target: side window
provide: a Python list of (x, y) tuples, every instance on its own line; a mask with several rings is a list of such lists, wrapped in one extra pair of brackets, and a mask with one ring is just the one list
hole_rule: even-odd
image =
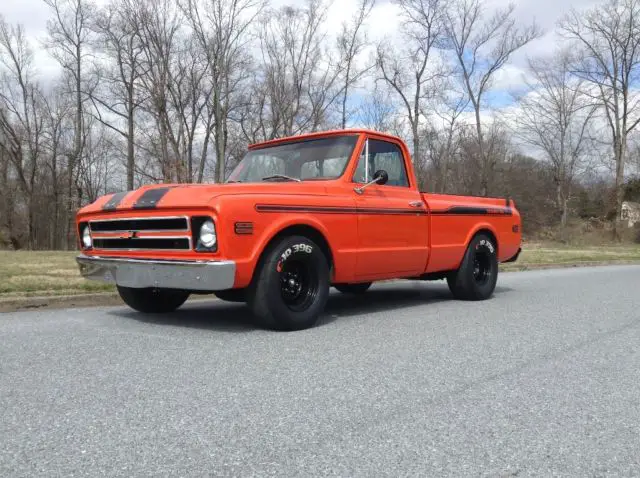
[[(368, 139), (368, 158), (365, 158), (367, 149), (366, 144), (360, 156), (353, 180), (356, 182), (364, 183), (371, 180), (375, 171), (381, 169), (385, 170), (388, 174), (389, 179), (386, 185), (408, 187), (409, 185), (402, 153), (398, 146), (389, 142), (378, 140)], [(368, 172), (366, 165), (368, 159)]]

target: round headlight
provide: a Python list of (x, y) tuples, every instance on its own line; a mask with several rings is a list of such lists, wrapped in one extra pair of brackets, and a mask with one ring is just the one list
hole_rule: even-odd
[(217, 238), (215, 228), (212, 220), (206, 220), (202, 225), (200, 229), (200, 242), (204, 247), (209, 248), (215, 246)]
[(83, 230), (82, 239), (83, 246), (88, 249), (92, 247), (92, 239), (90, 233), (89, 227), (85, 226)]

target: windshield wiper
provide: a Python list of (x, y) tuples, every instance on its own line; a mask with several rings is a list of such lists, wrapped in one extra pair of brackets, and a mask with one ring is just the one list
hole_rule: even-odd
[(282, 179), (294, 181), (299, 182), (301, 182), (301, 179), (288, 176), (284, 175), (277, 174), (275, 175), (267, 176), (262, 178), (263, 181), (273, 179)]

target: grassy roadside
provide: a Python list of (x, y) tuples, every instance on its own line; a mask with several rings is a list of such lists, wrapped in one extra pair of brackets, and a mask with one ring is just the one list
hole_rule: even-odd
[(575, 246), (547, 243), (525, 243), (519, 259), (515, 263), (501, 264), (501, 270), (508, 271), (517, 271), (545, 267), (559, 267), (623, 263), (640, 263), (640, 245)]
[(79, 274), (75, 259), (77, 252), (73, 251), (0, 251), (0, 300), (40, 296), (61, 296), (107, 292), (115, 291), (113, 286), (94, 281), (85, 280)]
[[(45, 251), (41, 252), (23, 251), (0, 251), (0, 301), (36, 297), (77, 296), (89, 294), (114, 292), (114, 286), (83, 279), (79, 274), (75, 261), (76, 252)], [(524, 270), (542, 267), (560, 267), (599, 264), (640, 262), (640, 245), (601, 246), (595, 247), (575, 247), (552, 244), (528, 243), (524, 245), (522, 254), (516, 263), (501, 265), (501, 270), (508, 271)]]

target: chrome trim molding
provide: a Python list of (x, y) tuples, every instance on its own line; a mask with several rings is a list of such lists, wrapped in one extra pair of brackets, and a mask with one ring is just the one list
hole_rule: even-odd
[(236, 266), (235, 261), (196, 261), (174, 260), (152, 260), (128, 258), (116, 258), (96, 256), (88, 256), (80, 254), (76, 259), (81, 275), (86, 279), (118, 284), (123, 287), (140, 288), (154, 287), (163, 288), (206, 291), (211, 291), (228, 289), (234, 287)]
[(188, 221), (189, 216), (185, 215), (181, 215), (179, 216), (124, 216), (110, 217), (112, 218), (94, 219), (90, 220), (90, 222), (106, 222), (124, 220), (155, 220), (178, 219), (187, 219)]
[[(164, 216), (139, 216), (114, 217), (91, 220), (87, 221), (90, 232), (92, 236), (94, 251), (132, 251), (141, 250), (168, 251), (193, 250), (193, 245), (191, 229), (191, 222), (188, 215)], [(180, 229), (166, 228), (147, 229), (141, 228), (127, 228), (117, 225), (133, 221), (141, 223), (155, 221), (162, 221), (164, 220), (175, 220), (183, 222), (185, 227)], [(175, 247), (169, 248), (153, 247), (152, 240), (162, 241), (167, 239), (185, 239), (189, 241), (187, 247)], [(108, 241), (113, 239), (132, 239), (130, 244), (125, 247), (97, 247), (94, 240), (104, 240)], [(134, 238), (126, 237), (116, 237), (111, 235), (129, 233), (136, 232), (137, 239), (145, 239), (148, 243), (148, 247), (140, 247), (136, 246)], [(91, 224), (112, 223), (113, 227), (105, 231), (95, 231)], [(166, 233), (166, 236), (154, 236), (153, 233)]]
[[(118, 217), (99, 219), (93, 219), (88, 221), (89, 227), (91, 226), (91, 223), (116, 222), (123, 221), (140, 221), (163, 220), (173, 220), (177, 219), (186, 221), (186, 229), (169, 229), (147, 230), (139, 230), (145, 232), (191, 232), (191, 223), (188, 216), (184, 215), (179, 216), (149, 216), (143, 217), (139, 216), (125, 217)], [(116, 229), (109, 231), (102, 231), (105, 232), (127, 232), (131, 229), (124, 229), (114, 230)]]
[[(145, 236), (146, 231), (139, 233), (143, 235), (130, 239), (132, 243), (135, 243), (136, 239), (152, 240), (175, 239), (188, 240), (188, 248), (178, 247), (169, 249), (153, 247), (130, 247), (126, 248), (104, 247), (95, 247), (95, 240), (105, 240), (122, 239), (124, 238), (111, 236), (107, 237), (102, 236), (94, 237), (92, 236), (93, 249), (97, 251), (157, 251), (161, 252), (184, 251), (192, 250), (192, 236)], [(104, 233), (108, 235), (112, 233)], [(103, 234), (102, 232), (97, 234)]]

